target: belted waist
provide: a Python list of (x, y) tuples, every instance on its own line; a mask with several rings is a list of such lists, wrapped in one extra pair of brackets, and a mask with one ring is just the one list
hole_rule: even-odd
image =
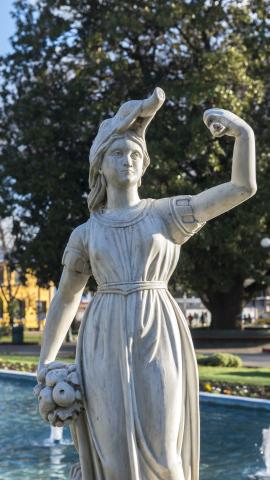
[(100, 284), (97, 289), (97, 293), (113, 293), (123, 295), (128, 295), (135, 292), (144, 290), (161, 289), (167, 289), (167, 282), (161, 281), (135, 281), (131, 282), (111, 283)]

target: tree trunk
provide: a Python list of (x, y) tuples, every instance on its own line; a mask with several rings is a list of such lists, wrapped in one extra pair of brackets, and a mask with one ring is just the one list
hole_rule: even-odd
[(14, 324), (14, 312), (13, 301), (10, 301), (8, 304), (7, 310), (9, 319), (9, 324), (12, 328)]
[(243, 287), (243, 283), (240, 279), (233, 287), (232, 289), (226, 292), (213, 292), (208, 295), (209, 301), (207, 305), (212, 315), (211, 328), (216, 329), (232, 329), (237, 328), (239, 322), (240, 316), (242, 309), (243, 295), (244, 291)]

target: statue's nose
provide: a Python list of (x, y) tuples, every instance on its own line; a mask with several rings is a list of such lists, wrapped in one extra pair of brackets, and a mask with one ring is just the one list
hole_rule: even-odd
[(125, 155), (124, 161), (124, 165), (131, 166), (132, 166), (132, 159), (130, 155)]

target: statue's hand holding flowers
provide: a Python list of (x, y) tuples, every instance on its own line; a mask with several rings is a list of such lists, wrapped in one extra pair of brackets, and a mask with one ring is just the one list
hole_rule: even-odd
[(51, 424), (51, 425), (61, 427), (69, 424), (76, 419), (83, 408), (79, 377), (74, 364), (68, 365), (61, 362), (52, 362), (40, 368), (37, 375), (38, 384), (34, 388), (34, 395), (38, 398), (39, 406), (39, 411), (43, 419)]
[(232, 136), (236, 138), (244, 134), (250, 134), (252, 131), (251, 127), (243, 120), (239, 117), (233, 113), (227, 110), (215, 108), (213, 109), (209, 109), (204, 112), (203, 120), (206, 126), (207, 126), (214, 137), (221, 137), (225, 135)]

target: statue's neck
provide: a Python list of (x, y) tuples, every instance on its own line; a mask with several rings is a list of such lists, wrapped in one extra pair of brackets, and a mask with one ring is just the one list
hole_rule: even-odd
[(108, 186), (107, 189), (107, 199), (106, 210), (112, 210), (121, 209), (137, 205), (140, 201), (140, 197), (139, 197), (137, 185), (127, 188), (123, 188)]

